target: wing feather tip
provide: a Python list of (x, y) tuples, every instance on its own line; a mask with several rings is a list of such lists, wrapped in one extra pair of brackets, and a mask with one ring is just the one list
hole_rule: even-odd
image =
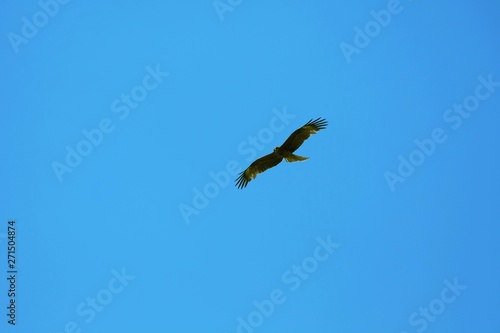
[(235, 181), (236, 184), (235, 185), (238, 189), (242, 189), (245, 188), (248, 184), (249, 181), (246, 177), (245, 179), (245, 174), (246, 170), (245, 170), (241, 172), (238, 177)]

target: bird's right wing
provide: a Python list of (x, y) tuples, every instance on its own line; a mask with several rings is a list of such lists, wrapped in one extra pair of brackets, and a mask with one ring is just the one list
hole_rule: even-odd
[(247, 169), (240, 173), (239, 177), (235, 180), (237, 188), (241, 189), (247, 186), (249, 182), (257, 176), (257, 174), (261, 173), (270, 168), (274, 167), (282, 161), (282, 158), (278, 157), (276, 153), (272, 153), (264, 156), (258, 159), (251, 164)]

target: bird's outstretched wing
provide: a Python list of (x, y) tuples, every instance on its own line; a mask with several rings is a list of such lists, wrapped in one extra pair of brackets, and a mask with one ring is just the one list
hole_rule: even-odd
[(325, 129), (328, 123), (327, 123), (326, 119), (316, 118), (318, 119), (308, 121), (305, 125), (293, 132), (283, 144), (281, 145), (280, 150), (292, 153), (301, 146), (303, 142), (307, 139), (313, 134), (320, 130)]
[(274, 152), (264, 156), (254, 161), (247, 169), (240, 173), (239, 177), (235, 180), (236, 186), (240, 189), (246, 187), (251, 180), (255, 178), (257, 174), (261, 173), (270, 168), (274, 167), (282, 161), (282, 158), (278, 157), (276, 153)]

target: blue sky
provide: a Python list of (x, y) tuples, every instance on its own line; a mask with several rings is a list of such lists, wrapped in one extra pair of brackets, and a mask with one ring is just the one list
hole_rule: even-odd
[[(499, 284), (500, 161), (497, 156), (500, 93), (499, 4), (493, 0), (469, 3), (417, 1), (285, 1), (257, 2), (237, 0), (175, 2), (109, 3), (46, 0), (21, 2), (9, 0), (1, 14), (1, 103), (0, 142), (3, 159), (0, 198), (0, 248), (4, 251), (0, 289), (2, 332), (219, 332), (223, 333), (306, 332), (498, 332)], [(327, 118), (329, 126), (307, 140), (296, 153), (310, 158), (304, 162), (281, 164), (261, 174), (242, 191), (233, 186), (237, 173), (281, 143), (296, 129), (317, 116)], [(16, 297), (8, 297), (7, 248), (8, 220), (16, 221)], [(16, 305), (15, 327), (8, 323), (7, 306), (12, 298)]]

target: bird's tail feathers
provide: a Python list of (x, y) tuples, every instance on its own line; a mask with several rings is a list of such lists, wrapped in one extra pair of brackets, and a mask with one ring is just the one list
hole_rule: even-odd
[(303, 161), (308, 159), (308, 157), (303, 157), (298, 155), (292, 154), (288, 155), (290, 156), (285, 157), (286, 161), (289, 162)]

